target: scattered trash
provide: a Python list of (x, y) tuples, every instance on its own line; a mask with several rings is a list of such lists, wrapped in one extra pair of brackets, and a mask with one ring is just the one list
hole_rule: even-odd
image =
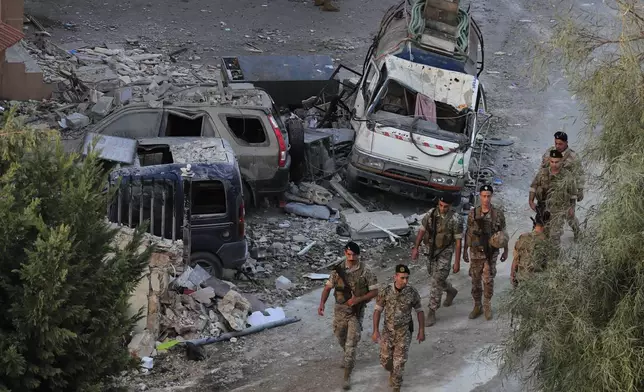
[(280, 307), (275, 308), (270, 308), (266, 309), (265, 313), (268, 313), (268, 316), (261, 312), (256, 311), (251, 314), (248, 318), (248, 324), (252, 327), (264, 325), (273, 322), (282, 320), (286, 318), (285, 311)]
[(151, 370), (153, 367), (153, 358), (149, 357), (145, 357), (141, 358), (141, 366), (146, 369)]
[(286, 212), (301, 216), (319, 219), (325, 220), (329, 220), (331, 216), (331, 212), (328, 207), (324, 206), (316, 205), (308, 205), (296, 202), (286, 203), (284, 209)]
[(315, 241), (312, 242), (307, 245), (307, 246), (297, 253), (298, 256), (302, 256), (306, 254), (316, 243)]
[(329, 274), (315, 273), (309, 273), (302, 276), (304, 277), (313, 280), (325, 280), (329, 278), (330, 276)]

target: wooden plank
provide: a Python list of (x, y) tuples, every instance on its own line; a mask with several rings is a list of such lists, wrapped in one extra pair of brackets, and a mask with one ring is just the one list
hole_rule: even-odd
[(332, 188), (355, 209), (358, 213), (365, 213), (369, 211), (351, 195), (337, 180), (331, 180), (330, 183)]

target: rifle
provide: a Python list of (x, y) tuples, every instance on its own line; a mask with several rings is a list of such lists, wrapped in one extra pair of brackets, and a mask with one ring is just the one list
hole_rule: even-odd
[[(343, 282), (344, 286), (343, 291), (344, 296), (347, 301), (353, 296), (353, 292), (349, 284), (347, 276), (343, 267), (342, 266), (343, 262), (339, 262), (331, 266), (333, 271), (334, 269)], [(351, 306), (354, 314), (359, 315), (362, 307), (366, 304), (361, 303), (356, 305)]]

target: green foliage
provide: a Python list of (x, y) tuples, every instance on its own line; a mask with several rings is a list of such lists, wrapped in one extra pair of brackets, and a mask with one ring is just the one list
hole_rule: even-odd
[[(604, 167), (598, 179), (603, 191), (596, 213), (590, 215), (585, 235), (580, 244), (570, 248), (545, 272), (522, 284), (504, 299), (503, 311), (512, 316), (516, 324), (500, 350), (507, 370), (524, 370), (541, 391), (644, 391), (644, 246), (644, 87), (644, 13), (642, 0), (617, 2), (618, 30), (600, 28), (589, 21), (582, 25), (572, 17), (563, 18), (558, 25), (548, 49), (561, 55), (572, 91), (583, 104), (588, 118), (588, 136), (590, 143), (587, 149), (586, 162)], [(603, 36), (605, 30), (618, 32), (613, 36)]]
[(3, 307), (0, 317), (0, 390), (19, 391), (103, 391), (109, 389), (110, 377), (127, 368), (130, 361), (126, 346), (128, 334), (136, 320), (127, 315), (128, 299), (147, 263), (151, 249), (137, 253), (144, 232), (139, 231), (125, 248), (119, 251), (112, 242), (116, 232), (105, 221), (105, 212), (109, 195), (102, 192), (106, 179), (94, 154), (83, 160), (76, 155), (67, 155), (55, 133), (30, 130), (20, 126), (10, 113), (0, 134), (0, 303)]

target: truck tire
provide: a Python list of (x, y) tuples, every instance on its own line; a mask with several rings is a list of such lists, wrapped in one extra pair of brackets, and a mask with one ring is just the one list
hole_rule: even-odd
[(199, 265), (211, 275), (219, 279), (223, 278), (223, 265), (220, 259), (215, 255), (211, 253), (207, 252), (196, 252), (191, 254), (191, 261), (190, 265), (194, 268), (196, 265)]
[(247, 210), (252, 208), (254, 207), (254, 203), (253, 202), (255, 199), (251, 188), (248, 184), (248, 183), (244, 181), (243, 184), (243, 197), (244, 205)]

